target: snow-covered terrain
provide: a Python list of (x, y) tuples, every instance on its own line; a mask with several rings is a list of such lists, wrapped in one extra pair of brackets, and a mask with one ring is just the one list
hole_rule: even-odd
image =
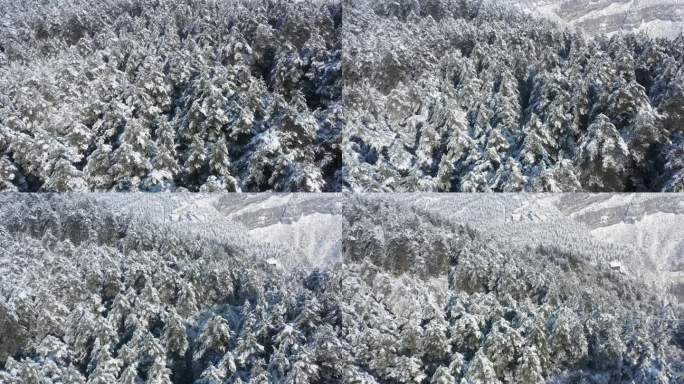
[(643, 32), (654, 37), (675, 38), (684, 32), (684, 0), (536, 0), (505, 0), (533, 14), (552, 19), (566, 25), (581, 29), (592, 35), (599, 34), (609, 35), (624, 32)]
[[(459, 360), (466, 371), (461, 373), (466, 383), (679, 383), (682, 377), (681, 361), (683, 341), (680, 337), (684, 313), (665, 290), (651, 284), (655, 272), (652, 266), (648, 273), (641, 273), (634, 263), (647, 255), (633, 247), (595, 238), (589, 227), (566, 214), (558, 206), (559, 195), (485, 194), (370, 194), (350, 197), (350, 202), (345, 202), (345, 258), (365, 258), (375, 265), (397, 273), (430, 274), (430, 265), (439, 264), (445, 259), (449, 265), (449, 320), (453, 334), (452, 363)], [(651, 344), (638, 352), (631, 349), (648, 339)], [(644, 335), (659, 328), (665, 333)]]
[(341, 5), (334, 0), (254, 2), (250, 0), (212, 1), (102, 0), (0, 1), (0, 190), (29, 192), (100, 191), (230, 191), (328, 192), (340, 190), (341, 92)]
[(574, 193), (570, 194), (493, 194), (487, 195), (455, 194), (401, 194), (396, 197), (410, 202), (414, 207), (439, 215), (452, 222), (475, 226), (485, 235), (502, 245), (522, 248), (543, 246), (554, 247), (581, 254), (597, 266), (616, 267), (624, 274), (638, 278), (676, 295), (680, 302), (684, 303), (684, 194), (592, 194)]
[(524, 12), (506, 2), (470, 0), (432, 0), (428, 1), (358, 0), (343, 8), (343, 60), (345, 127), (343, 138), (343, 169), (345, 189), (356, 192), (671, 192), (684, 191), (684, 70), (684, 39), (656, 39), (642, 33), (593, 38), (582, 32)]
[(649, 259), (655, 268), (656, 274), (654, 282), (671, 289), (684, 304), (684, 196), (680, 194), (671, 195), (655, 194), (620, 195), (581, 195), (571, 194), (558, 197), (555, 203), (561, 211), (573, 219), (586, 225), (590, 230), (592, 235), (598, 239), (632, 247), (637, 250), (637, 254)]
[[(313, 267), (328, 267), (341, 261), (342, 204), (340, 195), (334, 194), (319, 195), (295, 194), (259, 194), (246, 197), (222, 197), (216, 208), (223, 214), (247, 227), (249, 235), (257, 240), (270, 242), (275, 246), (287, 249), (294, 260), (277, 260), (279, 264)], [(239, 201), (239, 205), (234, 204)]]
[[(415, 383), (452, 377), (449, 368), (449, 348), (445, 315), (447, 298), (446, 269), (425, 281), (409, 273), (400, 276), (359, 259), (338, 261), (342, 236), (339, 219), (342, 195), (134, 194), (0, 194), (0, 384), (115, 383), (132, 384), (321, 383), (371, 383), (390, 380)], [(293, 252), (302, 250), (322, 254), (319, 258)], [(328, 263), (312, 270), (318, 260)], [(306, 260), (293, 260), (298, 255)]]
[(329, 267), (341, 261), (341, 203), (340, 196), (336, 194), (293, 194), (271, 193), (231, 195), (220, 194), (188, 193), (175, 193), (161, 198), (154, 195), (132, 194), (126, 199), (121, 199), (114, 195), (102, 195), (102, 199), (111, 210), (126, 212), (130, 215), (168, 227), (180, 228), (187, 234), (201, 234), (207, 231), (218, 233), (227, 228), (236, 228), (254, 242), (279, 250), (279, 257), (268, 260), (276, 265), (286, 269), (298, 267), (312, 268)]
[[(139, 384), (143, 382), (173, 384), (279, 383), (512, 384), (633, 382), (638, 383), (679, 383), (681, 377), (682, 325), (673, 321), (684, 316), (661, 289), (645, 282), (632, 268), (623, 272), (605, 261), (619, 260), (630, 247), (596, 239), (589, 226), (558, 207), (583, 205), (581, 201), (559, 204), (557, 195), (499, 195), (139, 194), (0, 194), (0, 384), (114, 383)], [(593, 209), (574, 209), (581, 215)]]

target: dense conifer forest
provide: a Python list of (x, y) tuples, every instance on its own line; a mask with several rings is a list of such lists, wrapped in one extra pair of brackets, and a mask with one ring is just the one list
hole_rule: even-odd
[(356, 191), (458, 191), (462, 192), (541, 191), (564, 192), (683, 191), (684, 144), (684, 36), (670, 40), (654, 39), (642, 34), (621, 34), (593, 37), (526, 14), (500, 2), (461, 0), (389, 1), (348, 0), (343, 8), (343, 56), (345, 125), (344, 144), (345, 188)]
[[(650, 384), (684, 384), (684, 194), (526, 194), (517, 192), (684, 192), (684, 35), (657, 38), (641, 33), (590, 34), (494, 0), (0, 0), (0, 363), (0, 384)], [(425, 192), (516, 192), (452, 194)], [(370, 194), (357, 192), (420, 192)]]
[[(508, 248), (474, 225), (460, 224), (391, 196), (337, 196), (343, 202), (341, 238), (344, 250), (335, 263), (305, 267), (295, 262), (298, 255), (249, 235), (243, 224), (219, 213), (229, 196), (209, 207), (196, 195), (155, 195), (103, 194), (99, 195), (3, 194), (0, 199), (0, 383), (451, 383), (474, 384), (509, 383), (678, 383), (682, 377), (683, 323), (671, 321), (683, 315), (667, 294), (636, 277), (611, 270), (605, 260), (597, 261), (568, 249), (542, 247)], [(257, 217), (275, 200), (243, 205)], [(189, 206), (193, 209), (192, 217), (177, 216)]]
[(26, 191), (341, 191), (682, 191), (684, 105), (683, 38), (659, 39), (632, 33), (593, 36), (528, 14), (501, 2), (472, 0), (378, 1), (354, 0), (321, 0), (298, 2), (275, 0), (236, 1), (188, 0), (176, 4), (155, 0), (106, 0), (90, 4), (78, 0), (24, 3), (6, 0), (1, 3), (7, 17), (0, 30), (0, 189)]
[(0, 190), (39, 191), (164, 191), (181, 189), (193, 191), (339, 191), (341, 159), (341, 43), (339, 36), (342, 15), (340, 3), (323, 0), (292, 3), (284, 1), (227, 1), (191, 0), (176, 2), (154, 0), (54, 1), (20, 1), (4, 0), (0, 2), (3, 18), (0, 28)]

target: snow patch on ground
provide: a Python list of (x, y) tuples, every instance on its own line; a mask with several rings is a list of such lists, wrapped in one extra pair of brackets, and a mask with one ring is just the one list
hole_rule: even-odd
[(672, 257), (680, 259), (684, 257), (682, 245), (684, 241), (684, 217), (678, 214), (657, 212), (647, 215), (640, 220), (633, 223), (624, 222), (594, 229), (591, 232), (596, 238), (621, 244), (628, 244), (644, 250), (647, 256), (655, 262), (659, 270), (667, 269), (667, 260)]
[(321, 213), (305, 215), (290, 223), (281, 223), (250, 229), (247, 233), (256, 240), (268, 242), (276, 246), (286, 248), (292, 259), (279, 261), (279, 264), (283, 264), (287, 267), (293, 264), (301, 264), (312, 267), (328, 267), (341, 261), (342, 255), (342, 246), (341, 242), (342, 224), (341, 216)]
[(211, 219), (215, 220), (221, 218), (215, 207), (215, 203), (218, 199), (218, 196), (212, 197), (213, 196), (208, 196), (189, 201), (187, 204), (183, 204), (181, 205), (170, 213), (169, 218), (172, 221), (206, 222)]
[[(632, 194), (600, 194), (597, 196), (608, 196), (608, 198), (601, 201), (595, 202), (572, 212), (572, 216), (576, 217), (579, 216), (590, 213), (594, 213), (604, 211), (610, 209), (623, 208), (627, 207), (636, 199), (636, 195)], [(563, 196), (561, 195), (556, 195), (556, 202)]]
[(580, 0), (508, 0), (509, 3), (526, 12), (535, 16), (545, 18), (561, 24), (580, 28), (591, 34), (604, 33), (609, 36), (623, 32), (643, 32), (653, 37), (674, 38), (684, 32), (684, 0), (618, 0), (614, 1), (606, 0), (594, 0), (589, 2)]
[(257, 212), (270, 209), (281, 207), (288, 204), (293, 198), (293, 194), (273, 194), (261, 202), (255, 202), (244, 206), (229, 213), (228, 216), (231, 217), (241, 215), (252, 212)]
[[(684, 33), (684, 23), (667, 20), (654, 20), (642, 23), (639, 28), (639, 31), (642, 31), (651, 36), (657, 37), (661, 37), (666, 38), (672, 36), (676, 36)], [(684, 2), (682, 6), (684, 9)]]
[(634, 5), (634, 0), (624, 3), (612, 3), (601, 9), (596, 11), (587, 13), (573, 20), (573, 23), (580, 23), (586, 21), (595, 19), (599, 17), (606, 17), (619, 15), (624, 14), (630, 11)]

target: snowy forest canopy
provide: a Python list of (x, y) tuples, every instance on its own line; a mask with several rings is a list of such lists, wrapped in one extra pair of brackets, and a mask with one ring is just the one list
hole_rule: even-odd
[(340, 39), (341, 5), (333, 1), (206, 1), (112, 0), (94, 1), (73, 0), (21, 2), (2, 0), (0, 4), (4, 20), (0, 25), (0, 189), (27, 191), (135, 190), (156, 191), (182, 188), (192, 191), (339, 191), (341, 115)]
[[(120, 194), (70, 195), (2, 194), (0, 202), (0, 383), (223, 383), (421, 383), (425, 384), (562, 383), (602, 384), (615, 383), (678, 383), (682, 377), (683, 324), (670, 321), (683, 315), (664, 294), (636, 278), (608, 269), (609, 254), (597, 261), (567, 248), (539, 247), (521, 249), (504, 246), (476, 226), (458, 224), (389, 195), (342, 196), (342, 262), (323, 269), (306, 269), (293, 264), (280, 266), (271, 260), (284, 260), (283, 250), (249, 237), (242, 226), (230, 219), (207, 218), (208, 207), (201, 207), (197, 195)], [(192, 219), (168, 214), (193, 206)], [(557, 227), (561, 244), (563, 230)]]
[(345, 126), (343, 150), (346, 188), (356, 191), (456, 191), (467, 192), (495, 191), (683, 191), (684, 185), (684, 36), (671, 40), (652, 39), (641, 33), (588, 38), (583, 34), (516, 11), (499, 2), (459, 0), (349, 0), (343, 8), (343, 59)]
[(321, 0), (292, 2), (283, 0), (184, 0), (18, 1), (0, 0), (4, 18), (0, 26), (0, 190), (42, 191), (376, 191), (682, 191), (684, 187), (684, 69), (684, 37), (662, 40), (631, 34), (591, 38), (491, 0)]

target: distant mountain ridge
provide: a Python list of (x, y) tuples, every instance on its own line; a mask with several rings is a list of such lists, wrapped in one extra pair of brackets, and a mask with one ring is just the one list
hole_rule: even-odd
[(528, 10), (537, 15), (545, 16), (565, 24), (579, 28), (591, 35), (604, 34), (610, 35), (621, 32), (643, 32), (654, 37), (675, 38), (684, 31), (684, 1), (680, 0), (541, 0), (510, 0), (522, 8)]

